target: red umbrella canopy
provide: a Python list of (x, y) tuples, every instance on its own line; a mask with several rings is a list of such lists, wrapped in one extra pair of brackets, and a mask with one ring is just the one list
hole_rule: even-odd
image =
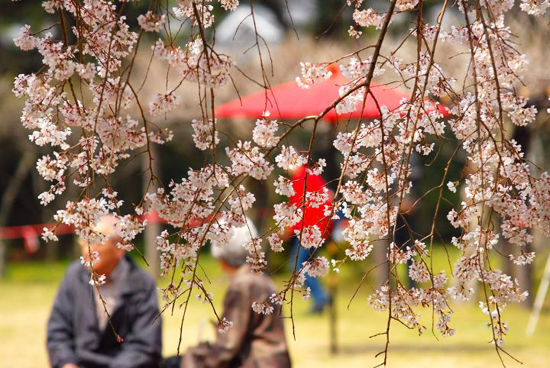
[[(269, 111), (272, 119), (288, 120), (299, 119), (307, 116), (318, 115), (339, 98), (339, 88), (351, 81), (338, 72), (334, 72), (330, 79), (318, 83), (307, 89), (300, 88), (294, 80), (273, 87), (268, 90), (263, 90), (223, 104), (216, 108), (216, 116), (220, 118), (237, 117), (258, 118), (262, 117), (265, 111)], [(353, 112), (339, 115), (333, 107), (323, 118), (335, 122), (340, 120), (355, 119), (370, 119), (380, 117), (379, 109), (373, 98), (369, 93), (362, 112), (361, 108), (362, 102), (357, 104), (357, 109)], [(382, 85), (371, 83), (371, 91), (380, 106), (386, 106), (390, 111), (399, 107), (403, 98), (409, 99), (410, 95), (405, 92)], [(448, 113), (443, 106), (438, 109), (447, 117)]]

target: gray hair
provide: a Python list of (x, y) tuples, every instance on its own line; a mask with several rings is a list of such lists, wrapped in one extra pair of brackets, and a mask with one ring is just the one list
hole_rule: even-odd
[(214, 258), (223, 260), (230, 265), (234, 267), (239, 267), (245, 263), (248, 252), (244, 246), (252, 240), (252, 239), (258, 236), (258, 232), (251, 219), (246, 217), (247, 224), (241, 227), (234, 227), (230, 229), (228, 244), (220, 245), (221, 246), (216, 245), (212, 246), (211, 251)]

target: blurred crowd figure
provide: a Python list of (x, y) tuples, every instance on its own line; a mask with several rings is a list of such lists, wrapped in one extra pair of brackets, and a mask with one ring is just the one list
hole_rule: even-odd
[[(106, 240), (101, 244), (88, 244), (80, 240), (83, 262), (76, 261), (71, 264), (58, 291), (47, 326), (47, 348), (51, 366), (55, 368), (157, 368), (161, 358), (161, 327), (155, 281), (134, 263), (117, 244), (121, 239), (117, 230), (118, 224), (114, 217), (106, 216), (101, 218), (94, 230), (104, 235)], [(105, 275), (105, 283), (96, 287), (92, 285), (91, 279), (97, 280), (97, 275)], [(91, 266), (95, 276), (83, 264)]]
[(233, 228), (231, 237), (228, 243), (220, 247), (214, 246), (211, 253), (219, 262), (222, 269), (232, 281), (224, 297), (222, 321), (231, 321), (232, 325), (229, 329), (219, 328), (214, 343), (205, 342), (187, 350), (182, 357), (172, 357), (165, 360), (162, 365), (163, 368), (222, 368), (245, 367), (286, 368), (291, 366), (281, 313), (281, 306), (273, 303), (268, 304), (274, 309), (265, 314), (256, 312), (250, 307), (254, 302), (259, 303), (268, 302), (270, 296), (276, 292), (275, 288), (269, 277), (264, 274), (253, 272), (246, 262), (248, 251), (243, 246), (257, 236), (257, 231), (251, 220), (247, 218), (247, 224), (239, 228)]
[[(406, 252), (408, 248), (413, 248), (414, 242), (418, 237), (418, 217), (419, 207), (416, 202), (421, 198), (421, 182), (423, 171), (423, 166), (419, 155), (413, 151), (410, 156), (410, 172), (409, 179), (412, 184), (410, 191), (403, 196), (396, 221), (395, 231), (393, 237), (395, 244), (401, 251)], [(410, 278), (408, 271), (406, 274), (406, 287), (411, 288), (416, 286), (416, 282)], [(407, 262), (407, 271), (413, 262), (411, 257)]]
[[(289, 202), (299, 208), (303, 209), (303, 220), (296, 223), (287, 233), (292, 244), (292, 251), (289, 261), (289, 267), (291, 272), (299, 272), (302, 268), (304, 262), (311, 260), (320, 249), (323, 244), (316, 248), (311, 248), (307, 249), (301, 246), (300, 242), (299, 235), (303, 227), (310, 226), (317, 226), (321, 231), (323, 242), (327, 240), (331, 234), (331, 219), (324, 214), (326, 206), (331, 207), (333, 203), (329, 200), (318, 207), (312, 207), (307, 205), (303, 206), (304, 198), (304, 193), (322, 192), (326, 186), (325, 180), (319, 175), (308, 174), (306, 179), (306, 167), (303, 166), (296, 169), (292, 174), (291, 180), (293, 185), (294, 195), (289, 198)], [(320, 313), (331, 301), (331, 297), (326, 291), (319, 280), (306, 274), (305, 286), (310, 289), (311, 295), (313, 300), (312, 313)]]

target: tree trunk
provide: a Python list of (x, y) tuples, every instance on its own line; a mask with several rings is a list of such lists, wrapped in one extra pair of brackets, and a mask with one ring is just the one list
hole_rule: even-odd
[[(148, 273), (156, 280), (158, 281), (160, 264), (158, 252), (156, 248), (156, 238), (160, 233), (160, 225), (157, 221), (156, 223), (151, 223), (147, 225), (144, 232), (145, 252), (145, 257), (149, 265)], [(159, 156), (156, 146), (152, 144), (150, 147), (150, 152), (153, 160), (151, 164), (152, 168), (149, 167), (149, 157), (147, 154), (143, 155), (142, 165), (143, 175), (143, 193), (149, 192), (156, 189), (156, 186), (150, 181), (151, 175), (150, 170), (152, 169), (156, 176), (160, 173), (158, 160)]]
[[(6, 225), (8, 218), (18, 193), (20, 191), (22, 182), (27, 176), (29, 172), (32, 168), (36, 157), (36, 150), (32, 149), (26, 149), (22, 157), (14, 174), (1, 198), (0, 211), (0, 228)], [(7, 244), (0, 239), (0, 277), (4, 277), (5, 273), (7, 251)]]
[[(526, 301), (521, 305), (527, 308), (531, 308), (533, 304), (533, 299), (532, 295), (533, 291), (532, 269), (532, 265), (519, 266), (512, 263), (513, 275), (518, 281), (521, 288), (529, 292)], [(523, 149), (525, 157), (529, 157), (531, 152), (533, 138), (534, 138), (532, 127), (526, 127), (516, 126), (514, 129), (514, 133), (513, 138)], [(525, 251), (530, 253), (533, 249), (533, 244), (527, 244)], [(530, 230), (531, 234), (532, 230)]]
[(374, 243), (373, 256), (376, 268), (376, 274), (375, 287), (377, 288), (385, 284), (388, 280), (388, 264), (387, 255), (389, 244), (387, 240), (381, 240)]
[(4, 278), (6, 271), (6, 260), (7, 246), (4, 241), (0, 239), (0, 278)]

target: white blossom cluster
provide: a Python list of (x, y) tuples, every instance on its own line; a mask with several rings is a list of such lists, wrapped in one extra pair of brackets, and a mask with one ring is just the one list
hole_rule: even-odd
[(183, 48), (179, 46), (167, 46), (163, 40), (159, 38), (152, 48), (156, 56), (165, 62), (179, 74), (182, 81), (200, 82), (209, 86), (216, 87), (225, 84), (229, 79), (229, 70), (232, 66), (232, 62), (229, 56), (208, 51), (205, 47), (204, 42), (201, 38), (197, 38), (187, 43)]
[(144, 31), (149, 32), (158, 32), (165, 21), (165, 15), (159, 15), (149, 10), (146, 14), (140, 15), (137, 19), (140, 26)]
[(309, 62), (300, 62), (301, 72), (301, 77), (296, 77), (296, 82), (301, 88), (308, 89), (313, 85), (322, 81), (328, 79), (332, 76), (332, 72), (328, 69), (328, 65), (324, 64), (313, 64)]
[[(183, 47), (165, 46), (165, 39), (159, 38), (154, 47), (154, 57), (166, 62), (180, 73), (180, 81), (157, 91), (149, 101), (140, 94), (139, 88), (130, 77), (142, 32), (157, 34), (163, 31), (167, 20), (194, 8), (192, 1), (179, 1), (173, 14), (151, 10), (137, 17), (138, 28), (134, 31), (122, 11), (125, 1), (85, 0), (77, 2), (60, 0), (43, 1), (43, 8), (49, 13), (61, 15), (57, 36), (44, 32), (33, 33), (28, 25), (22, 28), (13, 42), (23, 50), (38, 50), (44, 66), (39, 72), (18, 76), (15, 80), (13, 90), (16, 96), (26, 99), (20, 122), (30, 131), (29, 140), (40, 146), (49, 146), (51, 152), (37, 160), (37, 169), (41, 176), (51, 184), (50, 188), (38, 197), (43, 205), (51, 203), (72, 184), (82, 188), (83, 195), (77, 200), (68, 202), (63, 210), (58, 210), (54, 220), (74, 227), (77, 235), (90, 244), (102, 243), (104, 235), (93, 230), (98, 220), (108, 214), (116, 217), (120, 227), (121, 241), (116, 245), (128, 251), (133, 249), (133, 242), (146, 226), (143, 208), (147, 210), (157, 209), (176, 226), (189, 222), (199, 215), (207, 216), (212, 213), (213, 191), (230, 187), (227, 175), (213, 166), (190, 172), (189, 177), (178, 184), (173, 183), (171, 192), (166, 196), (163, 188), (149, 194), (146, 201), (139, 204), (133, 214), (121, 214), (122, 201), (117, 199), (117, 193), (109, 188), (109, 176), (115, 173), (121, 161), (138, 154), (150, 155), (151, 144), (162, 144), (172, 139), (172, 132), (158, 127), (157, 122), (176, 108), (182, 102), (177, 90), (183, 80), (196, 80), (214, 87), (226, 82), (230, 59), (204, 47), (198, 27)], [(195, 227), (179, 241), (164, 232), (157, 240), (164, 274), (174, 265), (173, 259), (190, 262), (196, 254), (202, 239), (208, 234), (208, 240), (224, 241), (224, 226)], [(210, 124), (195, 123), (195, 142), (209, 146), (219, 141), (210, 119)], [(227, 223), (242, 222), (242, 208), (229, 211)], [(52, 229), (45, 228), (42, 237), (47, 240), (58, 240)], [(222, 1), (221, 5), (226, 9), (235, 9), (239, 1)], [(199, 19), (212, 8), (198, 4)], [(200, 205), (186, 207), (197, 195)], [(99, 276), (91, 280), (95, 286), (102, 283)], [(180, 199), (191, 193), (190, 202)], [(194, 18), (197, 12), (189, 12), (189, 17)], [(198, 285), (195, 279), (189, 285)], [(69, 17), (73, 22), (66, 22)]]
[(293, 146), (287, 146), (283, 145), (281, 149), (281, 153), (275, 157), (275, 161), (279, 167), (285, 170), (294, 170), (299, 168), (307, 163), (307, 158), (303, 155), (298, 152)]
[(323, 276), (328, 272), (329, 268), (329, 264), (328, 260), (324, 257), (316, 257), (311, 260), (304, 262), (303, 268), (305, 273), (312, 277), (319, 277)]
[(196, 147), (202, 150), (210, 149), (214, 149), (219, 142), (218, 133), (215, 128), (215, 122), (210, 119), (206, 122), (197, 120), (193, 120), (191, 124), (193, 129), (194, 133), (192, 137)]
[[(527, 246), (533, 241), (532, 228), (542, 229), (550, 237), (550, 174), (535, 171), (525, 160), (521, 145), (504, 137), (504, 118), (517, 126), (529, 126), (539, 112), (515, 92), (528, 65), (526, 56), (517, 51), (505, 17), (516, 1), (482, 0), (476, 10), (470, 2), (458, 1), (464, 23), (443, 31), (438, 24), (418, 24), (407, 36), (423, 39), (416, 54), (401, 58), (397, 52), (382, 56), (380, 44), (337, 59), (339, 69), (350, 82), (341, 86), (335, 104), (338, 115), (356, 111), (367, 99), (373, 78), (388, 77), (413, 90), (394, 110), (380, 104), (378, 118), (341, 128), (332, 144), (340, 156), (340, 174), (334, 194), (325, 187), (306, 192), (298, 202), (293, 201), (297, 191), (293, 181), (281, 171), (293, 171), (307, 165), (305, 177), (322, 175), (327, 162), (289, 143), (285, 138), (312, 120), (317, 124), (324, 116), (284, 125), (265, 113), (247, 134), (220, 148), (220, 125), (210, 111), (217, 88), (228, 82), (233, 61), (227, 56), (216, 52), (209, 32), (215, 26), (214, 1), (177, 0), (169, 11), (154, 8), (131, 22), (122, 14), (125, 1), (95, 0), (44, 0), (44, 10), (71, 18), (77, 25), (70, 27), (60, 21), (58, 37), (45, 32), (33, 33), (30, 26), (23, 26), (14, 41), (21, 50), (37, 50), (42, 57), (43, 69), (15, 78), (13, 92), (25, 100), (20, 123), (30, 131), (28, 140), (51, 151), (37, 160), (37, 171), (52, 186), (38, 197), (44, 206), (52, 202), (71, 185), (81, 188), (82, 197), (68, 202), (55, 216), (57, 222), (75, 227), (77, 234), (89, 243), (100, 243), (105, 237), (93, 230), (97, 220), (106, 215), (116, 216), (122, 228), (120, 247), (128, 251), (147, 223), (143, 214), (155, 212), (171, 226), (156, 238), (162, 273), (176, 272), (182, 283), (172, 282), (161, 291), (166, 305), (197, 290), (202, 301), (213, 303), (196, 271), (200, 250), (207, 244), (221, 248), (228, 242), (233, 228), (247, 225), (246, 214), (255, 205), (256, 197), (246, 189), (246, 179), (270, 182), (275, 193), (286, 198), (273, 206), (271, 227), (245, 245), (252, 270), (260, 272), (267, 267), (265, 242), (273, 252), (282, 252), (284, 229), (292, 228), (302, 247), (314, 253), (325, 243), (326, 227), (304, 223), (305, 210), (321, 210), (325, 219), (338, 218), (346, 221), (344, 259), (331, 260), (334, 271), (348, 261), (363, 261), (384, 244), (391, 280), (369, 297), (371, 306), (421, 333), (425, 329), (417, 313), (419, 307), (430, 307), (437, 318), (434, 326), (444, 335), (452, 335), (450, 299), (469, 300), (474, 296), (473, 283), (481, 283), (489, 292), (481, 307), (488, 315), (495, 345), (501, 346), (508, 328), (498, 312), (508, 304), (527, 297), (513, 278), (490, 266), (490, 255), (499, 241), (511, 250), (509, 257), (518, 265), (530, 264), (536, 255)], [(435, 234), (398, 246), (391, 241), (398, 217), (403, 214), (403, 200), (413, 189), (411, 155), (432, 156), (446, 135), (453, 135), (468, 159), (470, 169), (464, 178), (448, 178), (446, 169), (439, 189), (441, 198), (460, 189), (465, 193), (460, 206), (447, 213), (447, 220), (461, 232), (451, 243), (462, 252), (450, 276), (431, 270), (429, 246)], [(202, 116), (190, 122), (196, 149), (212, 151), (212, 160), (187, 172), (187, 176), (150, 190), (135, 208), (135, 213), (121, 214), (122, 203), (108, 181), (122, 161), (142, 153), (150, 156), (150, 145), (167, 143), (174, 134), (157, 126), (182, 103), (178, 88), (194, 82), (201, 97)], [(144, 31), (158, 37), (152, 47), (153, 57), (173, 72), (165, 83), (145, 99), (130, 74)], [(304, 288), (305, 276), (322, 277), (330, 268), (327, 258), (314, 256), (293, 274), (283, 290), (250, 306), (257, 313), (269, 314), (289, 299), (285, 293), (297, 291), (307, 298), (310, 290)], [(363, 7), (362, 0), (347, 0), (353, 11), (350, 35), (361, 40), (363, 26), (385, 31), (395, 13), (416, 11), (419, 0), (395, 0), (386, 13)], [(469, 70), (463, 85), (434, 59), (434, 48), (443, 41), (464, 50)], [(297, 83), (305, 89), (331, 77), (332, 63), (303, 63)], [(528, 14), (544, 15), (550, 6), (548, 1), (520, 0), (519, 7)], [(409, 289), (400, 284), (394, 269), (408, 263), (408, 274), (419, 286)], [(187, 27), (183, 41), (175, 41), (171, 34), (172, 22)], [(238, 0), (219, 0), (222, 9), (232, 11), (240, 4)], [(449, 97), (451, 102), (446, 113), (436, 100)], [(225, 333), (233, 322), (220, 319), (219, 330)], [(51, 229), (44, 229), (43, 239), (57, 240)], [(216, 149), (223, 149), (227, 157), (216, 159)], [(105, 280), (91, 278), (95, 286)], [(129, 24), (139, 24), (134, 31)], [(499, 217), (498, 225), (490, 219)]]
[[(522, 147), (512, 140), (502, 139), (503, 118), (518, 126), (526, 126), (535, 120), (537, 110), (514, 92), (527, 65), (526, 56), (516, 51), (510, 29), (504, 24), (504, 14), (512, 8), (514, 1), (483, 1), (479, 3), (496, 17), (487, 19), (468, 3), (459, 1), (465, 24), (446, 32), (428, 24), (413, 30), (414, 35), (420, 30), (425, 40), (450, 42), (469, 51), (470, 58), (469, 83), (460, 90), (456, 80), (437, 64), (428, 51), (419, 51), (417, 59), (409, 62), (393, 54), (383, 62), (404, 81), (413, 80), (419, 85), (409, 100), (403, 100), (401, 106), (392, 112), (380, 105), (380, 118), (368, 124), (362, 123), (353, 131), (339, 133), (334, 145), (344, 157), (343, 172), (350, 180), (342, 183), (341, 191), (345, 206), (340, 207), (350, 223), (343, 233), (350, 246), (344, 251), (351, 260), (364, 260), (376, 245), (376, 240), (388, 239), (395, 226), (399, 200), (411, 190), (410, 156), (412, 152), (427, 156), (435, 150), (437, 143), (428, 141), (450, 131), (457, 137), (473, 168), (463, 181), (447, 181), (447, 189), (454, 193), (462, 183), (465, 196), (460, 208), (452, 209), (447, 218), (463, 234), (451, 242), (464, 253), (454, 267), (454, 284), (446, 286), (446, 276), (433, 274), (428, 266), (425, 245), (416, 242), (405, 249), (390, 244), (387, 260), (391, 263), (409, 263), (409, 277), (421, 285), (411, 290), (384, 286), (371, 296), (371, 304), (375, 309), (384, 310), (410, 327), (422, 330), (412, 307), (431, 305), (441, 319), (435, 326), (446, 336), (454, 331), (449, 326), (451, 312), (446, 301), (450, 298), (469, 300), (473, 295), (472, 282), (480, 282), (492, 292), (487, 302), (491, 311), (525, 299), (526, 295), (514, 280), (500, 271), (491, 269), (489, 253), (501, 239), (511, 250), (510, 259), (521, 266), (534, 260), (534, 253), (526, 249), (533, 239), (530, 229), (548, 229), (550, 225), (548, 213), (550, 188), (547, 172), (535, 176), (523, 157)], [(361, 61), (355, 55), (340, 69), (353, 82), (341, 88), (340, 95), (344, 98), (337, 107), (339, 113), (352, 112), (366, 97), (365, 77), (387, 73), (377, 61), (367, 58)], [(382, 28), (385, 18), (393, 14), (380, 14), (371, 9), (361, 9), (362, 1), (349, 2), (355, 9), (353, 18), (357, 26)], [(450, 120), (443, 120), (438, 106), (426, 100), (427, 96), (443, 97), (448, 94), (454, 96)], [(490, 325), (497, 345), (501, 345), (506, 329), (499, 313)], [(545, 14), (548, 3), (522, 1), (519, 7), (531, 14)], [(418, 1), (396, 1), (398, 11), (413, 10)], [(499, 217), (497, 229), (486, 220), (490, 215)]]
[(265, 111), (263, 119), (258, 119), (252, 133), (254, 142), (259, 146), (263, 148), (272, 148), (276, 146), (279, 140), (276, 134), (279, 128), (279, 123), (275, 120), (268, 120), (269, 113)]

